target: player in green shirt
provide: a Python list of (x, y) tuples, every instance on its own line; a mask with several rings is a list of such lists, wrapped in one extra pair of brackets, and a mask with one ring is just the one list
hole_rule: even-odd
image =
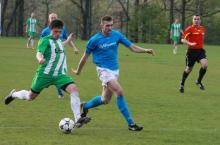
[(176, 54), (177, 52), (177, 46), (180, 41), (181, 37), (181, 33), (183, 33), (181, 24), (179, 23), (179, 19), (176, 18), (175, 21), (171, 26), (170, 32), (170, 36), (173, 41), (173, 53)]
[(37, 28), (38, 22), (35, 18), (35, 15), (32, 11), (31, 16), (31, 17), (27, 19), (26, 24), (26, 32), (28, 36), (27, 47), (27, 48), (31, 48), (34, 49), (34, 39), (36, 35), (37, 31)]
[[(76, 124), (76, 127), (80, 127), (84, 124), (89, 122), (91, 118), (87, 117), (81, 117), (80, 108), (80, 100), (76, 85), (75, 84), (72, 78), (68, 75), (67, 76), (66, 67), (66, 56), (63, 42), (59, 39), (60, 35), (62, 31), (63, 23), (61, 20), (55, 20), (50, 23), (50, 25), (51, 35), (45, 37), (40, 40), (38, 44), (36, 57), (38, 61), (39, 65), (39, 66), (35, 75), (32, 82), (31, 89), (30, 91), (24, 90), (18, 91), (12, 90), (9, 95), (5, 98), (5, 104), (7, 105), (8, 104), (15, 99), (30, 100), (30, 101), (35, 99), (40, 93), (43, 89), (48, 87), (52, 85), (54, 85), (64, 90), (70, 94), (71, 102), (71, 108), (73, 112)], [(71, 42), (72, 35), (72, 34), (68, 36), (67, 41), (64, 42), (68, 44), (70, 40)]]

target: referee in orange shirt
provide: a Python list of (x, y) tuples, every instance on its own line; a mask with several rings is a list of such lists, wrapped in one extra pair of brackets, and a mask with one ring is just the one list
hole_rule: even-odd
[(182, 42), (187, 44), (187, 48), (188, 48), (186, 55), (186, 67), (183, 73), (181, 82), (180, 87), (179, 89), (180, 93), (184, 93), (184, 87), (185, 81), (192, 70), (195, 63), (196, 62), (200, 63), (201, 65), (198, 78), (196, 82), (195, 81), (196, 85), (198, 85), (201, 90), (205, 90), (205, 88), (203, 84), (202, 85), (202, 80), (206, 72), (208, 65), (208, 61), (206, 58), (206, 51), (203, 49), (204, 45), (204, 41), (205, 27), (200, 25), (201, 23), (201, 19), (199, 15), (194, 15), (193, 18), (192, 22), (193, 24), (185, 29), (183, 33), (182, 40), (181, 39)]

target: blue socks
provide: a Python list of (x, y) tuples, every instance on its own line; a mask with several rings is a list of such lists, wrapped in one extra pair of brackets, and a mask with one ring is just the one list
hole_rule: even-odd
[(57, 87), (57, 90), (58, 96), (63, 96), (62, 91), (62, 89)]
[[(120, 111), (124, 117), (128, 124), (129, 125), (135, 124), (134, 123), (130, 115), (130, 113), (127, 106), (123, 96), (117, 96), (116, 98), (116, 102), (118, 107)], [(101, 98), (101, 96), (97, 96), (93, 98), (89, 101), (84, 104), (83, 109), (88, 110), (88, 109), (96, 107), (103, 104)]]
[(130, 115), (130, 113), (127, 106), (123, 96), (117, 96), (116, 98), (116, 102), (119, 109), (122, 114), (126, 120), (129, 126), (130, 125), (134, 124), (134, 123)]
[(83, 109), (87, 110), (91, 108), (93, 108), (102, 104), (103, 104), (101, 98), (101, 96), (97, 96), (93, 98), (89, 101), (84, 104)]

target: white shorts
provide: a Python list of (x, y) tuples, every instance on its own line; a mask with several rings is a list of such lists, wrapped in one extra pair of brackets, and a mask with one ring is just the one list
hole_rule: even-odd
[(111, 70), (106, 68), (96, 67), (97, 73), (98, 76), (102, 83), (102, 86), (107, 86), (107, 83), (112, 80), (118, 80), (119, 72), (119, 70)]

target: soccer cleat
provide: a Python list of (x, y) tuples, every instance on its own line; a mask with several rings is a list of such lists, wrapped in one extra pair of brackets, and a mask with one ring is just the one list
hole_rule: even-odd
[(198, 87), (202, 90), (206, 90), (205, 89), (204, 85), (200, 82), (197, 81), (195, 82), (197, 86), (200, 86)]
[(63, 99), (65, 97), (62, 95), (58, 95), (58, 98)]
[(5, 104), (7, 105), (16, 98), (11, 97), (13, 96), (12, 95), (15, 91), (15, 89), (13, 89), (9, 94), (9, 95), (5, 97)]
[(140, 131), (144, 128), (143, 127), (136, 124), (131, 124), (133, 125), (129, 125), (128, 128), (130, 131)]
[(184, 85), (180, 85), (179, 91), (181, 92), (179, 93), (184, 93)]
[(81, 113), (81, 117), (86, 117), (87, 113), (88, 113), (88, 109), (83, 109), (85, 102), (84, 102), (80, 104)]
[(79, 128), (83, 126), (85, 124), (86, 124), (91, 121), (91, 118), (87, 117), (82, 117), (80, 118), (79, 118), (77, 122), (76, 122), (74, 126), (77, 128)]
[(173, 50), (173, 54), (177, 54), (177, 52), (174, 48)]

